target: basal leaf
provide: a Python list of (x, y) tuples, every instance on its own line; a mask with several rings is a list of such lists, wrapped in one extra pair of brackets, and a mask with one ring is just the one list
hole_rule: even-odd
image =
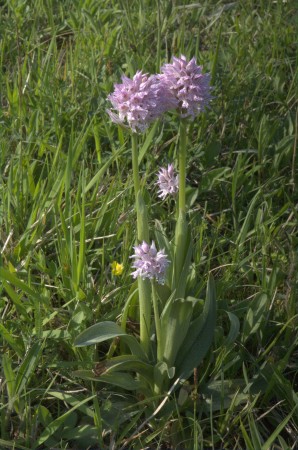
[(153, 382), (153, 366), (143, 361), (134, 355), (121, 355), (104, 361), (105, 365), (105, 374), (127, 371), (132, 371), (137, 373), (145, 377), (149, 382)]
[(112, 339), (119, 337), (128, 345), (132, 353), (137, 356), (141, 358), (146, 360), (147, 358), (142, 348), (137, 340), (134, 336), (129, 335), (119, 326), (113, 322), (107, 321), (105, 322), (100, 322), (90, 327), (81, 333), (74, 341), (74, 345), (78, 347), (83, 346), (92, 345)]
[(170, 302), (170, 305), (166, 308), (165, 312), (161, 317), (161, 353), (163, 356), (163, 360), (167, 363), (169, 367), (175, 366), (175, 358), (181, 347), (183, 341), (188, 331), (189, 325), (191, 320), (194, 304), (193, 300), (191, 299), (176, 298)]
[(97, 376), (90, 370), (78, 370), (72, 373), (75, 376), (87, 380), (101, 382), (116, 386), (124, 389), (133, 391), (139, 389), (142, 385), (140, 381), (135, 379), (132, 375), (124, 372), (117, 372), (108, 374), (104, 374)]
[(208, 351), (212, 343), (213, 339), (216, 321), (216, 298), (214, 282), (212, 277), (210, 275), (208, 282), (206, 298), (203, 312), (200, 317), (192, 322), (187, 332), (186, 336), (182, 345), (183, 351), (178, 354), (176, 365), (177, 369), (177, 375), (187, 378), (194, 368), (198, 366)]
[(127, 333), (120, 328), (116, 323), (108, 321), (104, 322), (100, 322), (92, 326), (80, 333), (78, 337), (74, 340), (74, 345), (78, 347), (83, 346), (91, 345), (106, 341), (106, 340), (113, 339), (120, 336), (127, 336)]
[(162, 392), (164, 386), (167, 382), (168, 380), (173, 378), (175, 374), (175, 368), (171, 367), (170, 369), (167, 363), (163, 361), (160, 361), (155, 365), (154, 370), (154, 382), (156, 387), (157, 385), (159, 392)]
[(65, 421), (72, 412), (79, 408), (81, 406), (94, 398), (94, 396), (91, 396), (86, 398), (80, 402), (77, 403), (74, 407), (70, 409), (65, 413), (54, 420), (50, 423), (35, 442), (35, 446), (31, 448), (35, 449), (48, 440), (53, 434)]
[(230, 322), (230, 329), (227, 337), (224, 342), (224, 346), (228, 346), (234, 343), (236, 339), (239, 334), (240, 327), (240, 323), (238, 317), (234, 314), (230, 312), (227, 312)]

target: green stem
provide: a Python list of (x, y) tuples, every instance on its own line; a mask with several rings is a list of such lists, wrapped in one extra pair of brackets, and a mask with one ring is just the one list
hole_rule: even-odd
[(138, 138), (136, 133), (132, 133), (132, 157), (133, 177), (135, 194), (136, 204), (137, 202), (137, 195), (140, 189), (139, 175), (138, 164), (138, 148), (137, 150), (138, 144)]
[(157, 73), (160, 71), (160, 67), (161, 47), (161, 9), (160, 0), (157, 0), (157, 46), (156, 65), (156, 71)]
[(157, 360), (158, 362), (162, 361), (161, 342), (161, 327), (159, 311), (158, 304), (157, 294), (156, 289), (155, 282), (153, 279), (151, 283), (152, 287), (152, 295), (154, 312), (155, 328), (156, 332), (157, 348)]
[(186, 209), (186, 199), (185, 201), (186, 196), (185, 192), (186, 184), (186, 158), (187, 136), (187, 124), (186, 119), (182, 119), (180, 125), (180, 142), (178, 155), (179, 161), (179, 212), (185, 213)]
[(180, 296), (184, 296), (185, 280), (180, 280), (181, 273), (183, 269), (188, 247), (188, 229), (186, 219), (186, 159), (187, 137), (187, 119), (181, 119), (180, 128), (180, 140), (178, 153), (179, 169), (179, 191), (178, 214), (175, 233), (175, 250), (173, 279), (171, 288), (176, 289), (176, 294)]
[[(133, 176), (135, 195), (135, 204), (137, 216), (137, 243), (144, 241), (149, 242), (149, 234), (147, 214), (147, 209), (142, 196), (140, 189), (138, 158), (138, 140), (137, 136), (134, 132), (132, 135), (132, 156)], [(139, 302), (140, 320), (140, 342), (143, 347), (145, 352), (149, 355), (150, 343), (151, 310), (151, 289), (149, 280), (142, 280), (139, 276), (138, 281)]]

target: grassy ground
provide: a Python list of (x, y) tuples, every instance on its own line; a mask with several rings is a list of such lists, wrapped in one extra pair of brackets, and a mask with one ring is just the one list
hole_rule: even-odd
[[(1, 361), (0, 386), (0, 449), (143, 449), (294, 449), (298, 440), (298, 389), (297, 274), (297, 76), (295, 48), (296, 9), (293, 1), (244, 1), (204, 0), (198, 3), (163, 0), (111, 0), (41, 1), (13, 0), (1, 3), (0, 41), (1, 86), (0, 165), (1, 319), (0, 328)], [(215, 340), (207, 358), (188, 382), (178, 390), (151, 421), (151, 403), (131, 392), (102, 383), (96, 371), (96, 361), (118, 349), (107, 346), (75, 348), (72, 341), (85, 328), (101, 320), (118, 320), (132, 285), (130, 256), (135, 238), (130, 146), (127, 135), (111, 123), (106, 113), (106, 99), (123, 72), (131, 77), (138, 68), (154, 74), (167, 59), (182, 54), (195, 57), (212, 75), (215, 96), (211, 110), (192, 125), (189, 137), (188, 173), (190, 216), (195, 243), (194, 266), (203, 288), (208, 272), (215, 277), (219, 309)], [(178, 127), (176, 122), (158, 123), (142, 137), (139, 167), (144, 181), (154, 191), (157, 166), (169, 162), (176, 153)], [(155, 219), (162, 220), (170, 237), (175, 219), (155, 195), (148, 196), (151, 226)], [(94, 381), (81, 379), (76, 370), (95, 368)], [(118, 277), (111, 274), (111, 263), (115, 260), (124, 264), (124, 272)]]

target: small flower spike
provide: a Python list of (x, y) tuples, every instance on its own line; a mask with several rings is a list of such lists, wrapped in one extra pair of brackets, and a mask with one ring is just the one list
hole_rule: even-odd
[(173, 62), (170, 64), (165, 64), (161, 69), (162, 75), (159, 76), (160, 81), (166, 84), (176, 99), (178, 108), (180, 112), (181, 117), (191, 117), (193, 118), (208, 107), (209, 103), (212, 98), (210, 84), (210, 74), (206, 73), (202, 74), (202, 67), (196, 64), (196, 60), (194, 57), (188, 62), (185, 56), (181, 54), (180, 58), (173, 57)]
[(159, 172), (158, 173), (158, 179), (157, 184), (159, 188), (158, 194), (159, 193), (159, 198), (165, 199), (167, 195), (173, 195), (177, 193), (178, 191), (178, 175), (176, 175), (173, 164), (169, 164), (167, 168), (161, 168)]
[(135, 279), (139, 276), (143, 279), (149, 278), (150, 279), (156, 279), (159, 284), (164, 284), (165, 280), (165, 273), (169, 263), (167, 256), (164, 252), (164, 250), (158, 251), (157, 250), (153, 241), (152, 242), (151, 246), (144, 241), (139, 245), (134, 247), (135, 254), (130, 257), (135, 259), (132, 267), (136, 269), (132, 274)]

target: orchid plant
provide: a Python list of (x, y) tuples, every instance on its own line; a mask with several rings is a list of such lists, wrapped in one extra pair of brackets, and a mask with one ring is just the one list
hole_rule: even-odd
[[(102, 365), (101, 380), (118, 385), (121, 379), (127, 389), (139, 391), (146, 397), (163, 394), (169, 390), (171, 384), (177, 386), (180, 380), (187, 379), (205, 356), (212, 344), (216, 317), (216, 305), (214, 285), (211, 276), (208, 280), (205, 303), (193, 297), (188, 287), (188, 280), (191, 274), (192, 249), (191, 232), (187, 218), (186, 187), (187, 128), (190, 120), (206, 110), (212, 98), (210, 84), (210, 75), (202, 72), (202, 67), (197, 64), (194, 57), (189, 61), (182, 55), (161, 68), (161, 74), (148, 76), (139, 70), (132, 79), (122, 76), (122, 84), (116, 84), (114, 91), (108, 98), (112, 105), (108, 113), (112, 121), (126, 128), (131, 134), (132, 163), (137, 227), (136, 243), (132, 257), (132, 277), (137, 280), (137, 295), (138, 299), (140, 332), (138, 338), (129, 334), (126, 327), (127, 312), (134, 293), (128, 299), (124, 309), (121, 325), (111, 322), (101, 322), (92, 326), (79, 335), (75, 341), (76, 346), (92, 345), (108, 340), (119, 338), (122, 343), (120, 355), (105, 359)], [(160, 169), (157, 175), (158, 196), (163, 200), (168, 196), (178, 196), (178, 206), (175, 236), (168, 239), (161, 223), (157, 222), (154, 234), (157, 244), (152, 239), (152, 232), (149, 228), (148, 213), (140, 185), (138, 161), (138, 135), (146, 130), (152, 122), (171, 110), (176, 110), (180, 121), (178, 161)], [(178, 175), (174, 168), (178, 165)]]

